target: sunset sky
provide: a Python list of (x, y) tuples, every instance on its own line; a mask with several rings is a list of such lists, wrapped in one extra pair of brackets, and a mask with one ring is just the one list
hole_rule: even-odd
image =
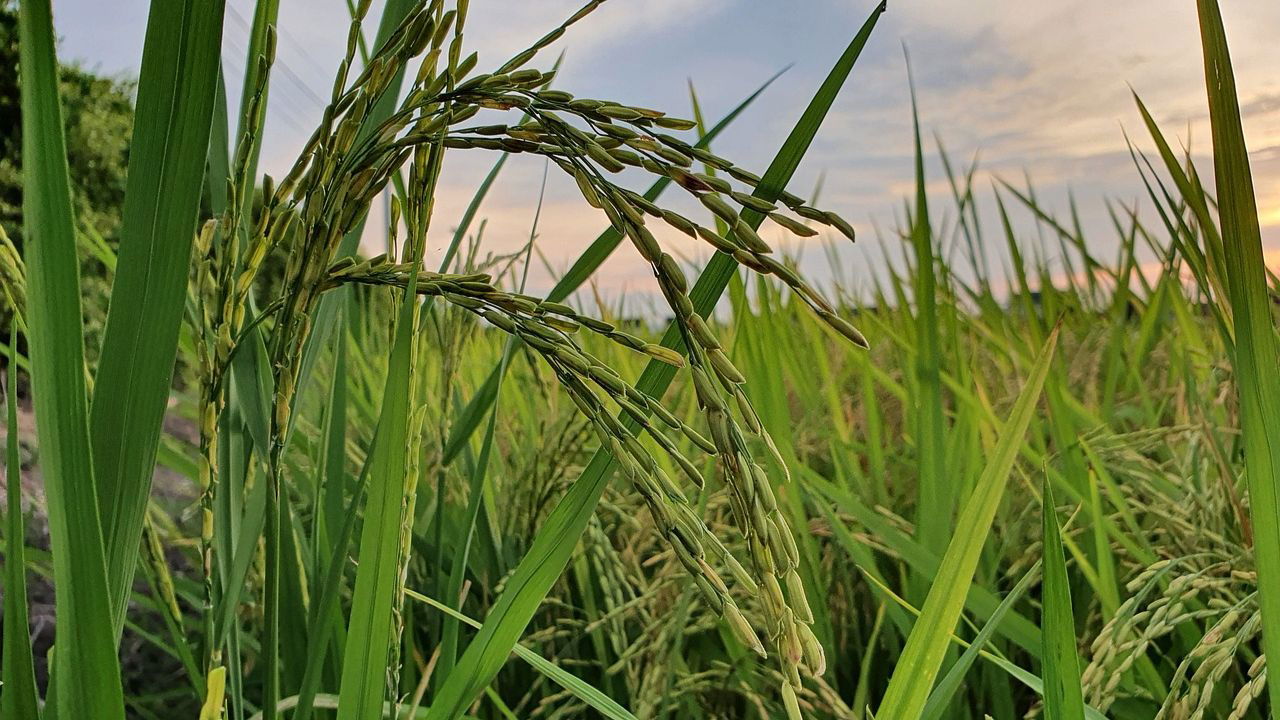
[[(990, 187), (995, 176), (1020, 184), (1025, 172), (1046, 204), (1065, 211), (1068, 190), (1074, 192), (1090, 242), (1102, 252), (1115, 245), (1103, 200), (1142, 201), (1143, 190), (1125, 145), (1125, 129), (1143, 149), (1151, 148), (1129, 92), (1139, 92), (1169, 136), (1188, 142), (1203, 163), (1209, 140), (1194, 2), (1190, 0), (1061, 0), (1054, 2), (897, 0), (883, 18), (790, 188), (807, 196), (822, 177), (819, 205), (839, 211), (859, 228), (859, 247), (838, 240), (842, 264), (833, 271), (816, 242), (782, 244), (788, 253), (802, 253), (804, 270), (820, 280), (836, 271), (861, 283), (881, 261), (880, 242), (897, 243), (892, 231), (912, 186), (911, 121), (904, 46), (909, 54), (920, 106), (934, 215), (945, 221), (950, 194), (936, 154), (939, 137), (956, 165), (980, 156), (979, 201), (987, 217), (994, 207)], [(713, 147), (751, 170), (763, 170), (823, 77), (875, 4), (870, 0), (812, 0), (800, 3), (753, 0), (612, 0), (573, 29), (545, 59), (546, 68), (564, 48), (565, 62), (555, 86), (582, 96), (617, 100), (688, 116), (690, 80), (710, 121), (724, 114), (775, 71), (792, 66)], [(305, 135), (315, 126), (347, 33), (345, 0), (282, 0), (280, 43), (264, 146), (263, 170), (280, 175), (291, 165)], [(1264, 229), (1272, 245), (1280, 242), (1280, 4), (1273, 0), (1231, 0), (1224, 7)], [(61, 57), (110, 74), (137, 75), (147, 4), (139, 0), (57, 0), (54, 5)], [(576, 10), (581, 0), (473, 0), (466, 33), (484, 68), (496, 66)], [(543, 169), (541, 159), (518, 157), (508, 167), (484, 208), (486, 249), (507, 253), (527, 241)], [(583, 204), (553, 166), (539, 229), (539, 248), (554, 268), (566, 267), (603, 227), (603, 216)], [(433, 236), (437, 255), (476, 185), (496, 157), (480, 151), (450, 153)], [(637, 296), (651, 289), (647, 273), (628, 248), (596, 276), (604, 297)], [(238, 89), (253, 0), (228, 0), (223, 60)], [(703, 247), (670, 238), (687, 258), (700, 263), (709, 255)], [(550, 275), (538, 267), (531, 277), (531, 290), (547, 289)], [(671, 193), (672, 205), (693, 210), (687, 201)], [(1021, 215), (1028, 242), (1035, 236)]]

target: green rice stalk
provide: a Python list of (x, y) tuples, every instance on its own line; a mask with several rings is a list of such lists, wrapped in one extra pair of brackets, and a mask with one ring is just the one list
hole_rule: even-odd
[[(1198, 5), (1214, 154), (1214, 169), (1227, 289), (1235, 338), (1233, 361), (1248, 484), (1263, 631), (1263, 647), (1268, 658), (1280, 658), (1280, 439), (1280, 363), (1272, 304), (1268, 291), (1256, 203), (1230, 57), (1218, 5), (1214, 0), (1198, 0)], [(1280, 707), (1280, 682), (1270, 682), (1267, 687), (1272, 708)]]
[(23, 223), (28, 277), (31, 378), (47, 503), (56, 597), (58, 647), (53, 659), (53, 711), (72, 713), (88, 707), (105, 720), (124, 719), (124, 708), (104, 552), (90, 445), (77, 255), (49, 0), (36, 0), (19, 6), (23, 143)]

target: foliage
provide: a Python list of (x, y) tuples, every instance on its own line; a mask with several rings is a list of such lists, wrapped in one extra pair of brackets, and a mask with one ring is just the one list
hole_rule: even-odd
[[(843, 53), (763, 176), (715, 155), (710, 145), (743, 106), (712, 127), (652, 110), (553, 90), (541, 53), (598, 7), (594, 1), (490, 74), (464, 49), (465, 3), (390, 1), (369, 47), (362, 43), (370, 3), (352, 3), (350, 40), (322, 123), (285, 177), (258, 179), (256, 167), (274, 57), (276, 2), (257, 3), (237, 139), (210, 99), (216, 86), (168, 74), (174, 52), (215, 78), (221, 10), (192, 0), (152, 6), (126, 203), (166, 182), (159, 214), (125, 215), (110, 329), (102, 363), (79, 359), (73, 266), (46, 261), (74, 248), (56, 123), (43, 123), (26, 197), (57, 242), (15, 254), (0, 245), (0, 289), (30, 316), (31, 370), (54, 536), (51, 554), (27, 549), (28, 567), (60, 589), (57, 681), (37, 683), (55, 709), (90, 701), (106, 716), (233, 718), (680, 718), (767, 717), (850, 718), (1107, 717), (1119, 719), (1267, 718), (1265, 645), (1274, 643), (1268, 465), (1257, 457), (1273, 433), (1276, 278), (1263, 267), (1226, 46), (1214, 3), (1200, 2), (1215, 144), (1214, 193), (1139, 105), (1158, 159), (1133, 146), (1136, 171), (1150, 192), (1140, 206), (1111, 202), (1113, 259), (1025, 187), (1000, 182), (987, 194), (939, 148), (953, 202), (930, 212), (924, 144), (917, 141), (916, 194), (897, 230), (863, 253), (886, 269), (868, 289), (837, 281), (820, 293), (797, 272), (795, 236), (847, 263), (849, 224), (785, 188), (884, 8), (877, 8)], [(536, 215), (523, 251), (503, 258), (485, 253), (482, 201), (509, 158), (533, 159), (577, 186), (606, 229), (545, 299), (523, 292), (539, 239)], [(662, 334), (579, 291), (615, 251), (653, 270), (674, 323)], [(499, 155), (465, 216), (445, 233), (432, 205), (451, 153), (484, 151)], [(44, 62), (22, 108), (27, 115), (57, 111), (47, 3), (28, 2), (22, 53)], [(123, 706), (114, 693), (112, 614), (166, 662), (166, 682), (145, 684), (127, 670)], [(383, 257), (354, 254), (371, 200), (387, 186), (396, 194)], [(192, 480), (184, 509), (169, 515), (148, 499), (152, 458)], [(4, 707), (29, 707), (28, 661), (19, 636), (6, 632)], [(713, 258), (695, 283), (655, 229), (664, 224), (706, 243)], [(698, 213), (678, 213), (660, 204), (665, 189), (698, 197)], [(117, 380), (81, 390), (85, 371), (115, 364)], [(195, 438), (161, 427), (166, 412), (195, 425)], [(177, 354), (190, 380), (173, 386), (164, 369)], [(999, 245), (1010, 267), (994, 275), (984, 257)], [(5, 618), (20, 618), (24, 597), (6, 592)], [(5, 539), (21, 534), (21, 514), (8, 513)], [(206, 186), (209, 217), (196, 220), (199, 186)], [(147, 347), (126, 340), (143, 331), (166, 341)], [(424, 249), (440, 247), (445, 260), (423, 268)], [(21, 567), (8, 567), (6, 586), (21, 586)]]
[[(102, 244), (115, 247), (123, 205), (130, 136), (133, 129), (133, 82), (107, 77), (75, 65), (59, 65), (59, 90), (62, 103), (74, 211), (79, 231), (83, 234), (81, 256), (82, 299), (86, 320), (89, 357), (96, 358), (110, 285), (110, 268), (103, 263), (100, 248)], [(17, 12), (12, 2), (0, 3), (0, 222), (19, 249), (22, 245), (22, 169)]]

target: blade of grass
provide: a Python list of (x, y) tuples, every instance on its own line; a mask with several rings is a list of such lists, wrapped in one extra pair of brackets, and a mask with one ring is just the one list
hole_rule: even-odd
[[(1012, 662), (1003, 656), (990, 650), (979, 648), (977, 654), (1043, 698), (1044, 694), (1044, 684), (1040, 677)], [(914, 607), (910, 603), (872, 576), (866, 576), (873, 587), (898, 605), (919, 618), (923, 611)], [(1085, 712), (1087, 720), (1107, 720), (1105, 716), (1094, 707), (1086, 705)], [(972, 644), (952, 633), (948, 633), (949, 641), (968, 649)], [(879, 720), (879, 714), (874, 717)]]
[[(243, 515), (240, 521), (238, 540), (235, 544), (235, 551), (227, 570), (227, 588), (233, 588), (243, 586), (251, 565), (257, 552), (257, 542), (265, 522), (266, 483), (256, 483), (245, 497)], [(222, 636), (234, 623), (234, 617), (239, 595), (229, 593), (224, 595), (215, 611), (215, 636)]]
[(280, 645), (281, 695), (296, 694), (300, 687), (305, 664), (309, 654), (307, 649), (309, 630), (305, 611), (310, 600), (307, 590), (308, 575), (300, 543), (298, 511), (290, 494), (281, 493), (281, 508), (282, 520), (280, 530), (281, 552), (280, 604), (292, 611), (281, 614)]
[(942, 718), (957, 690), (961, 687), (966, 675), (1011, 608), (1019, 601), (1029, 588), (1036, 577), (1040, 565), (1038, 561), (1004, 598), (958, 659), (938, 682), (930, 694), (921, 716), (926, 720), (938, 720)]
[[(1213, 143), (1214, 169), (1228, 295), (1235, 334), (1235, 352), (1232, 358), (1240, 406), (1240, 418), (1254, 535), (1254, 549), (1263, 626), (1263, 650), (1268, 657), (1280, 659), (1280, 357), (1277, 346), (1272, 304), (1269, 298), (1256, 202), (1230, 57), (1219, 8), (1216, 0), (1197, 0)], [(1268, 691), (1272, 709), (1280, 708), (1280, 682), (1269, 682)]]
[(158, 0), (151, 4), (140, 74), (115, 279), (102, 342), (90, 420), (93, 456), (116, 634), (122, 629), (128, 591), (132, 582), (161, 429), (171, 383), (187, 285), (192, 244), (211, 127), (221, 43), (224, 1)]
[[(928, 577), (937, 576), (940, 561), (909, 534), (896, 527), (873, 509), (863, 504), (852, 494), (843, 491), (814, 474), (805, 478), (806, 484), (825, 496), (836, 508), (851, 515), (878, 543), (899, 556), (909, 569)], [(1039, 637), (1034, 624), (1014, 609), (997, 628), (997, 632), (1034, 656), (1039, 652)], [(975, 585), (969, 591), (966, 603), (968, 610), (980, 617), (991, 618), (1000, 604), (995, 594), (980, 585)]]
[[(636, 720), (635, 716), (612, 699), (591, 685), (521, 644), (516, 644), (513, 648), (513, 652), (539, 672), (608, 718), (615, 720)], [(409, 597), (437, 609), (456, 621), (464, 623), (474, 628), (478, 628), (482, 625), (473, 619), (427, 596), (406, 588), (405, 594)]]
[(325, 569), (324, 583), (319, 585), (310, 609), (310, 646), (293, 720), (309, 720), (313, 714), (322, 671), (330, 643), (330, 637), (341, 618), (340, 613), (341, 586), (345, 568), (347, 549), (356, 524), (357, 513), (354, 511), (368, 486), (371, 463), (366, 462), (352, 496), (351, 511), (343, 513), (340, 525), (333, 532), (331, 555)]
[[(615, 459), (603, 447), (595, 453), (582, 474), (546, 519), (528, 552), (508, 579), (506, 591), (500, 595), (477, 636), (471, 641), (454, 671), (438, 691), (428, 716), (429, 720), (452, 720), (474, 701), (500, 669), (552, 585), (564, 569), (614, 469)], [(830, 72), (759, 183), (755, 195), (769, 201), (777, 198), (795, 171), (885, 8), (883, 3), (876, 8)], [(738, 267), (731, 257), (718, 252), (694, 285), (690, 297), (697, 312), (707, 317)], [(636, 387), (653, 397), (660, 397), (674, 378), (675, 367), (654, 361), (647, 365)], [(670, 349), (684, 347), (679, 329), (673, 323), (664, 335), (662, 344)], [(755, 229), (763, 221), (763, 214), (746, 210), (741, 218)]]
[(956, 523), (957, 531), (951, 540), (916, 623), (893, 673), (876, 717), (880, 720), (917, 720), (920, 716), (949, 645), (952, 632), (960, 615), (984, 545), (1006, 486), (1009, 474), (1038, 401), (1055, 349), (1058, 331), (1055, 326), (1035, 363), (985, 468)]
[(36, 720), (40, 717), (32, 648), (30, 639), (25, 557), (25, 525), (21, 505), (22, 490), (16, 386), (17, 376), (16, 345), (17, 327), (16, 322), (11, 329), (8, 350), (8, 365), (5, 386), (6, 420), (6, 475), (7, 519), (5, 535), (5, 567), (3, 608), (4, 626), (2, 666), (0, 670), (0, 718), (29, 718)]
[(53, 707), (72, 714), (88, 707), (105, 720), (123, 720), (124, 708), (109, 594), (89, 439), (78, 266), (51, 12), (49, 0), (28, 0), (19, 5), (24, 239), (28, 276), (31, 377), (54, 567), (57, 650), (53, 659)]
[(338, 720), (372, 720), (379, 717), (386, 693), (386, 674), (392, 623), (405, 477), (408, 457), (410, 381), (416, 308), (416, 272), (404, 294), (398, 316), (373, 451), (369, 459), (370, 485), (359, 546), (360, 562), (355, 581), (339, 697)]
[(229, 135), (229, 123), (224, 70), (220, 61), (217, 68), (213, 113), (205, 169), (204, 192), (212, 217), (220, 217), (225, 210), (227, 203), (227, 180), (230, 176), (229, 159), (230, 146)]
[(1042, 591), (1043, 612), (1042, 623), (1043, 651), (1044, 710), (1047, 720), (1083, 720), (1085, 711), (1081, 686), (1070, 585), (1051, 484), (1046, 477), (1042, 496), (1044, 577)]
[[(328, 587), (319, 585), (328, 572), (339, 571), (332, 593), (341, 595), (346, 588), (345, 575), (342, 571), (351, 532), (345, 529), (347, 520), (353, 513), (349, 513), (346, 498), (351, 485), (346, 467), (346, 438), (348, 418), (348, 387), (347, 334), (342, 327), (334, 342), (333, 377), (324, 414), (323, 441), (319, 455), (321, 465), (317, 469), (318, 481), (321, 486), (317, 494), (313, 535), (311, 539), (315, 554), (313, 578), (315, 586), (311, 592), (313, 607), (323, 603)], [(309, 641), (308, 670), (313, 673), (325, 672), (325, 677), (335, 684), (338, 676), (338, 664), (344, 652), (341, 633), (345, 628), (340, 606), (335, 602), (328, 611), (313, 616)], [(359, 489), (351, 494), (352, 502), (358, 502), (362, 495)], [(308, 675), (304, 670), (304, 690)], [(345, 534), (338, 535), (340, 527)]]
[[(941, 556), (950, 535), (958, 490), (947, 468), (945, 451), (947, 434), (943, 413), (939, 327), (938, 293), (932, 231), (930, 227), (923, 156), (913, 82), (908, 72), (908, 81), (911, 88), (916, 187), (914, 212), (911, 227), (911, 244), (914, 252), (915, 272), (913, 291), (916, 311), (914, 319), (916, 342), (914, 354), (914, 371), (917, 388), (914, 411), (918, 466), (919, 501), (917, 506), (916, 527), (922, 544), (933, 553)], [(913, 584), (917, 603), (924, 594), (930, 578), (917, 575)]]

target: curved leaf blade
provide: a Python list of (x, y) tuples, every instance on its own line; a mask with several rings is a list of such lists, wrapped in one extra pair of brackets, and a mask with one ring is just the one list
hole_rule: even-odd
[(1056, 327), (1048, 338), (1019, 395), (987, 465), (960, 513), (953, 536), (916, 622), (895, 668), (876, 717), (880, 720), (916, 720), (920, 718), (941, 665), (973, 579), (977, 564), (1005, 489), (1007, 480), (1036, 406), (1054, 354), (1058, 333)]
[(66, 713), (90, 707), (103, 720), (124, 720), (123, 698), (110, 609), (105, 560), (90, 451), (78, 266), (50, 4), (49, 0), (25, 0), (19, 7), (23, 164), (23, 223), (28, 276), (31, 379), (46, 496), (54, 574), (57, 647), (54, 654), (52, 706)]
[(1042, 632), (1043, 640), (1043, 669), (1045, 716), (1048, 720), (1083, 720), (1085, 712), (1075, 634), (1075, 627), (1072, 609), (1070, 583), (1067, 573), (1066, 560), (1057, 519), (1051, 484), (1046, 479), (1043, 490), (1043, 563), (1044, 567)]
[(93, 454), (116, 633), (122, 628), (128, 591), (132, 583), (163, 418), (166, 411), (185, 300), (192, 244), (213, 115), (225, 0), (175, 2), (171, 0), (151, 3), (138, 90), (116, 273), (97, 372), (90, 421)]
[[(1240, 405), (1240, 418), (1254, 535), (1254, 549), (1263, 626), (1263, 650), (1268, 657), (1280, 657), (1280, 407), (1280, 355), (1268, 289), (1257, 207), (1232, 67), (1220, 11), (1216, 0), (1197, 0), (1210, 116), (1221, 239), (1227, 290), (1235, 335), (1235, 351), (1232, 359)], [(1272, 709), (1280, 707), (1280, 682), (1267, 683)]]

